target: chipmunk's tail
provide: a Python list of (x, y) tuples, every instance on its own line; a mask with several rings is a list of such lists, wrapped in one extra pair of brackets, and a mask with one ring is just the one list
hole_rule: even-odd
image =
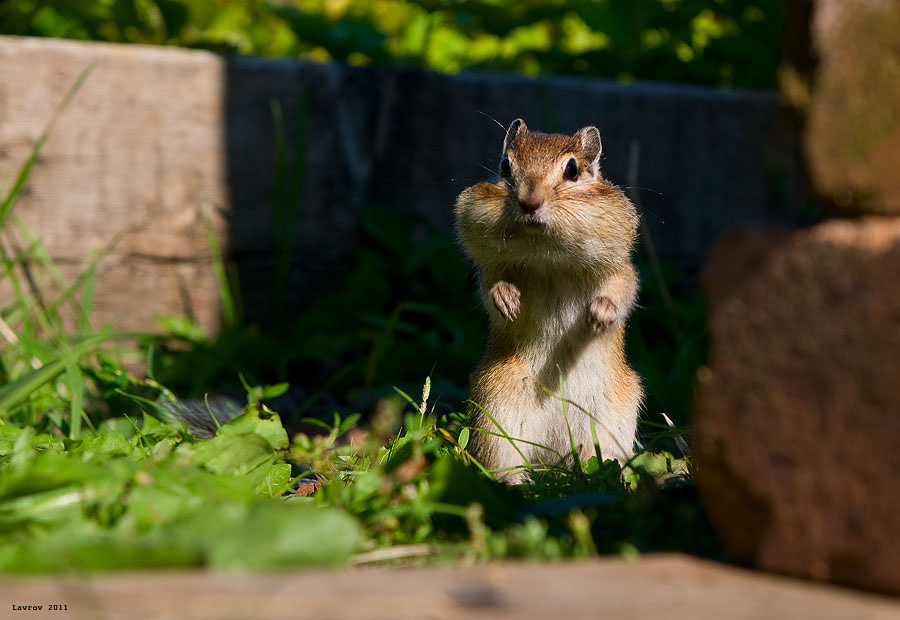
[[(239, 396), (239, 392), (227, 393), (208, 394), (203, 398), (179, 399), (174, 402), (162, 399), (158, 403), (173, 421), (183, 421), (192, 435), (201, 440), (215, 436), (219, 427), (242, 413), (247, 403), (246, 396)], [(284, 394), (265, 400), (266, 406), (273, 411), (278, 412), (287, 429), (295, 421), (309, 399), (309, 391), (299, 387), (291, 387)]]
[(174, 420), (184, 422), (189, 432), (194, 436), (201, 439), (211, 438), (215, 435), (219, 427), (241, 413), (244, 404), (238, 399), (222, 395), (216, 395), (203, 398), (180, 400), (174, 402), (162, 400), (159, 403)]

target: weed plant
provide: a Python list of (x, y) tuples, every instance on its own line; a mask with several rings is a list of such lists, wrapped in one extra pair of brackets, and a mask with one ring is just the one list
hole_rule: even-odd
[[(307, 309), (297, 320), (304, 328), (281, 338), (261, 336), (236, 320), (215, 340), (184, 319), (168, 318), (169, 338), (192, 346), (178, 355), (158, 337), (94, 328), (90, 319), (98, 256), (76, 278), (67, 282), (40, 241), (14, 213), (15, 204), (51, 128), (52, 121), (0, 203), (1, 286), (11, 294), (0, 313), (0, 571), (23, 573), (195, 566), (221, 570), (274, 570), (303, 565), (475, 561), (497, 558), (551, 559), (678, 549), (712, 556), (718, 550), (691, 483), (691, 460), (674, 450), (642, 449), (627, 466), (574, 452), (574, 467), (542, 463), (525, 465), (528, 483), (513, 487), (500, 483), (465, 450), (473, 430), (465, 426), (464, 379), (481, 345), (481, 322), (467, 272), (450, 242), (411, 243), (400, 222), (386, 221), (387, 213), (372, 212), (363, 226), (368, 239), (347, 285)], [(673, 417), (682, 417), (693, 369), (702, 357), (702, 311), (695, 306), (657, 313), (651, 289), (628, 341), (636, 364), (647, 379), (650, 413), (669, 401)], [(305, 420), (310, 431), (288, 435), (279, 415), (268, 407), (288, 390), (287, 383), (261, 384), (258, 379), (286, 372), (293, 364), (312, 368), (328, 357), (341, 360), (319, 392), (344, 393), (343, 403), (371, 403), (373, 411), (362, 428), (360, 415)], [(179, 407), (171, 386), (200, 390), (211, 380), (240, 376), (246, 405), (210, 439), (197, 439), (170, 413)], [(666, 428), (644, 436), (653, 442), (684, 436), (686, 430)], [(128, 372), (123, 359), (146, 359), (146, 378)], [(235, 306), (222, 277), (223, 307)]]

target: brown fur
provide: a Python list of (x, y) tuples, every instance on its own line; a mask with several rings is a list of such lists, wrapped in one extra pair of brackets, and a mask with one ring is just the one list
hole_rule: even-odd
[[(639, 283), (630, 258), (638, 222), (636, 210), (619, 189), (599, 174), (600, 138), (595, 127), (584, 128), (571, 137), (532, 132), (518, 119), (508, 129), (503, 156), (509, 158), (509, 175), (495, 183), (479, 183), (463, 191), (456, 202), (456, 227), (462, 246), (478, 267), (482, 298), (490, 316), (490, 332), (485, 352), (473, 376), (472, 399), (478, 405), (472, 415), (475, 428), (490, 431), (473, 433), (469, 451), (487, 467), (512, 473), (505, 479), (520, 482), (523, 457), (532, 463), (569, 461), (570, 444), (559, 380), (566, 395), (568, 422), (581, 458), (593, 456), (590, 419), (595, 420), (602, 456), (625, 462), (631, 455), (641, 397), (640, 381), (624, 357), (624, 323), (635, 302)], [(565, 179), (564, 172), (571, 157), (578, 163), (577, 179)], [(532, 213), (520, 204), (538, 206)]]

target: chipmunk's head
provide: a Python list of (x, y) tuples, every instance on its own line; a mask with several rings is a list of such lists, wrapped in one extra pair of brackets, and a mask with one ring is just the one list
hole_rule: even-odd
[(463, 192), (457, 202), (457, 227), (464, 246), (478, 263), (514, 261), (545, 261), (581, 264), (589, 268), (618, 266), (628, 259), (634, 240), (638, 222), (636, 211), (620, 189), (602, 177), (599, 166), (602, 148), (599, 130), (592, 126), (584, 127), (571, 135), (549, 134), (529, 131), (523, 119), (515, 119), (508, 128), (503, 144), (497, 183), (476, 185)]
[(514, 206), (521, 211), (523, 221), (528, 224), (539, 225), (544, 221), (549, 207), (563, 195), (582, 186), (596, 181), (600, 175), (599, 162), (603, 150), (598, 129), (592, 126), (582, 128), (572, 136), (531, 132), (522, 119), (516, 119), (510, 125), (505, 136), (499, 170), (501, 181), (507, 185)]

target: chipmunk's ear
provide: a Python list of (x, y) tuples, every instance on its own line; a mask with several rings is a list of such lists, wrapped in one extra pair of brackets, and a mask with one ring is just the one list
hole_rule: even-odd
[(602, 145), (599, 130), (593, 126), (589, 126), (581, 129), (575, 134), (575, 138), (580, 143), (585, 164), (592, 175), (599, 173), (599, 160), (602, 153)]
[(513, 141), (517, 134), (523, 133), (527, 133), (527, 127), (525, 123), (521, 118), (517, 118), (512, 122), (507, 130), (504, 141), (502, 154), (505, 154), (509, 149)]

